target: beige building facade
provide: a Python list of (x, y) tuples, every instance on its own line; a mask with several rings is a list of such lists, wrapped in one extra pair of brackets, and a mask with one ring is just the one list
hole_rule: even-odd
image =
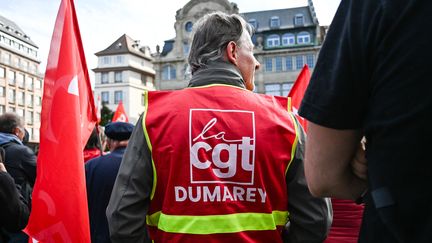
[(7, 112), (15, 112), (25, 120), (25, 126), (29, 133), (29, 142), (38, 144), (40, 135), (39, 131), (40, 127), (41, 107), (42, 103), (43, 81), (43, 76), (39, 71), (38, 47), (14, 22), (0, 15), (0, 114)]
[(129, 118), (129, 122), (135, 124), (138, 120), (140, 115), (144, 110), (144, 90), (155, 90), (154, 79), (155, 81), (155, 71), (152, 64), (153, 60), (150, 53), (150, 49), (145, 46), (140, 46), (139, 42), (124, 34), (107, 48), (95, 54), (98, 58), (98, 66), (93, 70), (95, 73), (95, 100), (99, 96), (103, 105), (108, 107), (111, 111), (115, 111), (120, 101), (122, 101), (126, 112)]

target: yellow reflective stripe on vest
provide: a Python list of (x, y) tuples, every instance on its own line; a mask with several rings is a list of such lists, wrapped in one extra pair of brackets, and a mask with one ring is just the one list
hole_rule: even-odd
[(153, 198), (156, 190), (157, 180), (157, 176), (155, 164), (153, 158), (152, 147), (149, 135), (148, 134), (145, 121), (146, 121), (146, 119), (148, 111), (148, 92), (146, 89), (144, 92), (144, 99), (145, 97), (144, 106), (144, 112), (142, 122), (143, 132), (146, 139), (147, 144), (151, 154), (152, 165), (153, 171), (153, 182), (152, 191), (150, 197), (151, 201)]
[(271, 214), (267, 213), (244, 213), (221, 215), (191, 216), (189, 215), (169, 215), (158, 212), (147, 217), (147, 224), (150, 226), (154, 226), (163, 231), (173, 233), (196, 234), (235, 233), (245, 231), (268, 230), (275, 230), (277, 226), (282, 226), (286, 224), (288, 220), (288, 211), (273, 211)]

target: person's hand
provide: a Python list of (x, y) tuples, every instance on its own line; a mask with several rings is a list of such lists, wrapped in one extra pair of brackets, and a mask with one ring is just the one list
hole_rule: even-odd
[(0, 162), (0, 172), (6, 172), (6, 169), (3, 163)]
[(367, 161), (365, 155), (365, 148), (363, 140), (359, 145), (355, 155), (352, 161), (351, 162), (351, 166), (353, 174), (361, 179), (366, 180), (367, 180)]

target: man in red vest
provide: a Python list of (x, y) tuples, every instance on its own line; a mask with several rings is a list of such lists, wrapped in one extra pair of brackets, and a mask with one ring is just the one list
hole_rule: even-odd
[(133, 133), (118, 174), (107, 210), (112, 242), (142, 242), (152, 240), (159, 242), (321, 242), (326, 238), (331, 221), (331, 211), (327, 200), (312, 197), (305, 182), (303, 167), (303, 132), (297, 121), (287, 110), (288, 98), (254, 94), (254, 72), (261, 65), (254, 57), (250, 26), (239, 16), (216, 12), (205, 16), (197, 23), (189, 57), (192, 77), (188, 88), (176, 91), (156, 91), (146, 93), (146, 108)]

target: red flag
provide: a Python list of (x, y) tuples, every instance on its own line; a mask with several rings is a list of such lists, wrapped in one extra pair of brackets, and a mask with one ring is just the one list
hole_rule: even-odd
[(300, 123), (303, 127), (306, 132), (307, 130), (307, 122), (305, 119), (298, 115), (298, 109), (299, 109), (305, 92), (308, 86), (310, 79), (311, 75), (308, 66), (305, 64), (298, 76), (297, 79), (294, 84), (288, 95), (291, 99), (291, 104), (292, 110), (295, 115), (298, 119)]
[(128, 117), (124, 109), (124, 107), (122, 101), (120, 101), (116, 110), (113, 116), (112, 121), (113, 122), (129, 122)]
[(57, 17), (53, 34), (44, 81), (44, 87), (41, 116), (40, 147), (37, 163), (37, 177), (32, 196), (32, 209), (29, 221), (25, 231), (29, 236), (40, 242), (90, 242), (88, 211), (83, 160), (83, 148), (97, 120), (92, 92), (77, 20), (73, 0), (62, 0)]

